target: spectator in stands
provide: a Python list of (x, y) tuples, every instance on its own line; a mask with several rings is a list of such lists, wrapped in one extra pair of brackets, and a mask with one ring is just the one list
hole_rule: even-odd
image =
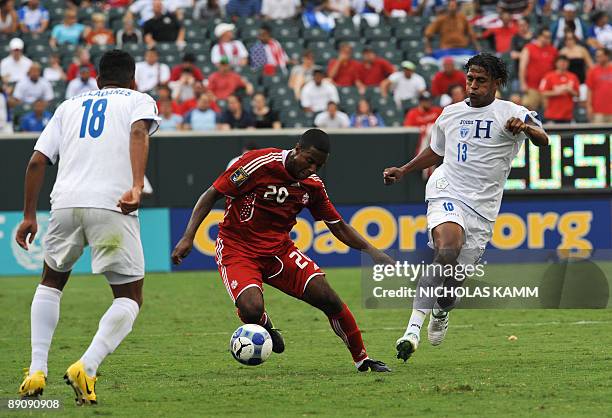
[(218, 65), (223, 57), (227, 58), (230, 65), (236, 67), (243, 66), (248, 63), (248, 53), (243, 43), (239, 40), (234, 40), (234, 35), (235, 25), (226, 23), (220, 23), (215, 28), (214, 32), (215, 36), (218, 40), (218, 43), (214, 45), (211, 51), (211, 60), (213, 64)]
[(46, 110), (47, 106), (47, 101), (38, 99), (34, 102), (31, 111), (22, 116), (19, 122), (20, 126), (20, 131), (25, 132), (42, 132), (51, 118), (52, 114)]
[(498, 10), (501, 12), (507, 12), (513, 15), (521, 15), (524, 17), (529, 17), (534, 10), (535, 0), (503, 0), (497, 2)]
[(512, 39), (518, 32), (517, 24), (512, 20), (512, 16), (507, 12), (502, 12), (500, 16), (501, 26), (490, 28), (483, 32), (480, 39), (487, 39), (492, 38), (497, 53), (502, 54), (510, 51), (511, 47)]
[(514, 68), (515, 74), (518, 74), (519, 68), (519, 61), (521, 53), (523, 49), (528, 43), (532, 41), (533, 37), (529, 23), (524, 17), (518, 21), (517, 28), (518, 26), (518, 31), (513, 37), (511, 41), (511, 48), (510, 55), (514, 63)]
[(262, 0), (261, 11), (261, 15), (266, 19), (276, 20), (279, 19), (289, 19), (294, 18), (297, 16), (300, 6), (300, 0)]
[(523, 100), (524, 106), (531, 110), (537, 110), (541, 104), (542, 99), (539, 90), (540, 83), (545, 74), (553, 70), (555, 60), (558, 54), (556, 48), (551, 45), (551, 33), (549, 29), (545, 28), (541, 28), (538, 32), (536, 39), (525, 46), (522, 51), (519, 62), (519, 81), (521, 90), (524, 94)]
[(13, 133), (13, 124), (11, 119), (11, 115), (9, 109), (9, 100), (7, 96), (1, 82), (0, 85), (0, 134), (8, 134)]
[(259, 0), (228, 0), (226, 7), (226, 16), (230, 17), (233, 21), (237, 21), (240, 17), (257, 17), (260, 13), (261, 4)]
[(249, 53), (251, 68), (256, 69), (263, 69), (264, 75), (274, 75), (278, 69), (286, 74), (289, 58), (278, 41), (272, 38), (270, 27), (263, 25), (259, 31), (258, 41), (250, 48)]
[(52, 83), (60, 81), (66, 81), (67, 77), (61, 65), (60, 55), (54, 53), (50, 55), (49, 63), (45, 67), (43, 71), (43, 77), (47, 80)]
[(412, 7), (412, 0), (384, 0), (384, 12), (385, 16), (390, 17), (402, 17), (414, 14)]
[(591, 20), (593, 24), (588, 33), (588, 44), (592, 49), (603, 48), (612, 49), (612, 25), (608, 24), (609, 17), (605, 11), (598, 11), (592, 16)]
[(79, 76), (68, 83), (66, 91), (66, 99), (94, 90), (99, 90), (95, 79), (91, 75), (91, 71), (89, 66), (84, 65), (80, 67)]
[(174, 42), (180, 48), (185, 47), (185, 30), (174, 13), (164, 12), (163, 4), (161, 0), (153, 0), (153, 17), (146, 21), (143, 26), (144, 39), (147, 46), (152, 47), (158, 42)]
[(208, 88), (217, 99), (226, 99), (231, 95), (235, 94), (238, 89), (244, 88), (247, 95), (252, 95), (254, 90), (252, 84), (231, 69), (227, 57), (223, 57), (218, 66), (218, 70), (210, 75), (208, 79)]
[(291, 70), (288, 85), (294, 92), (296, 99), (299, 100), (302, 87), (313, 79), (313, 72), (315, 65), (314, 56), (311, 50), (305, 50), (302, 55), (302, 60), (301, 64), (294, 65)]
[(18, 27), (18, 17), (14, 7), (14, 0), (0, 0), (0, 35), (10, 35), (17, 31)]
[(555, 61), (555, 70), (547, 73), (541, 81), (539, 90), (546, 100), (544, 115), (547, 122), (562, 123), (567, 123), (571, 122), (573, 118), (574, 102), (574, 97), (577, 97), (579, 93), (579, 81), (575, 74), (568, 71), (569, 65), (569, 59), (563, 55), (558, 55)]
[(384, 127), (385, 125), (384, 121), (379, 113), (375, 113), (371, 110), (369, 102), (363, 98), (358, 101), (357, 111), (350, 117), (350, 126), (359, 128)]
[(132, 0), (106, 0), (104, 1), (106, 8), (123, 8), (127, 7), (131, 4)]
[(33, 62), (28, 71), (27, 76), (18, 81), (13, 92), (10, 102), (13, 106), (20, 104), (31, 104), (38, 100), (51, 101), (54, 97), (53, 89), (50, 83), (42, 77), (42, 68), (40, 64), (36, 62)]
[(336, 102), (330, 101), (327, 105), (327, 110), (317, 114), (314, 120), (314, 125), (319, 128), (346, 128), (350, 127), (350, 119), (348, 115), (342, 111), (338, 110), (338, 106)]
[(390, 90), (393, 92), (394, 101), (399, 109), (402, 105), (402, 101), (416, 99), (419, 95), (421, 93), (426, 90), (426, 83), (423, 77), (415, 73), (416, 65), (410, 61), (402, 61), (401, 66), (402, 70), (394, 73), (381, 83), (381, 95), (386, 98)]
[(357, 27), (359, 27), (362, 19), (365, 20), (370, 27), (377, 26), (380, 22), (380, 16), (384, 8), (384, 0), (351, 0), (351, 9), (354, 14), (353, 19), (353, 24)]
[(558, 53), (565, 56), (569, 59), (569, 71), (574, 73), (578, 78), (581, 85), (585, 82), (587, 70), (592, 67), (593, 63), (591, 56), (585, 47), (578, 43), (575, 33), (569, 31), (565, 31), (564, 46)]
[(279, 129), (281, 128), (281, 124), (278, 113), (267, 106), (266, 99), (263, 93), (256, 93), (253, 97), (251, 104), (251, 108), (255, 119), (255, 128), (268, 128)]
[(420, 127), (429, 125), (434, 123), (438, 117), (442, 112), (442, 108), (433, 105), (432, 96), (429, 92), (425, 91), (419, 95), (418, 101), (418, 105), (407, 112), (404, 121), (403, 125), (407, 127)]
[(86, 38), (90, 30), (90, 29), (77, 21), (77, 10), (73, 8), (67, 8), (64, 14), (64, 19), (62, 23), (58, 24), (53, 27), (49, 41), (51, 47), (55, 48), (59, 45), (69, 44), (76, 45), (80, 43), (81, 39)]
[(184, 130), (205, 131), (214, 130), (216, 127), (217, 114), (211, 107), (211, 100), (209, 96), (205, 94), (201, 94), (197, 102), (197, 107), (191, 111), (185, 116), (184, 123)]
[(202, 72), (195, 63), (196, 59), (194, 53), (185, 53), (182, 58), (182, 62), (178, 64), (173, 67), (170, 73), (170, 80), (174, 81), (178, 80), (181, 75), (184, 68), (188, 68), (191, 70), (194, 77), (197, 81), (204, 81), (204, 76)]
[(345, 17), (349, 17), (352, 15), (351, 4), (351, 0), (328, 0), (323, 3), (321, 7), (328, 15), (334, 19), (337, 19)]
[(159, 56), (157, 50), (154, 48), (150, 48), (145, 52), (144, 61), (136, 62), (135, 71), (135, 79), (138, 91), (145, 92), (149, 92), (156, 88), (157, 86), (166, 84), (170, 79), (170, 70), (167, 64), (159, 62)]
[(221, 115), (218, 122), (217, 128), (221, 130), (240, 129), (255, 129), (255, 119), (253, 115), (250, 111), (244, 109), (240, 100), (236, 95), (230, 95), (227, 99), (227, 108)]
[(134, 20), (131, 15), (127, 14), (122, 18), (123, 27), (117, 31), (116, 36), (117, 48), (122, 49), (124, 45), (130, 43), (139, 44), (143, 42), (143, 36), (141, 30), (134, 27)]
[(442, 70), (437, 72), (432, 79), (431, 84), (431, 94), (435, 97), (446, 95), (448, 92), (451, 85), (462, 85), (465, 92), (466, 80), (465, 73), (455, 68), (455, 60), (451, 57), (444, 57), (442, 64)]
[(450, 104), (454, 104), (465, 100), (466, 98), (465, 84), (461, 85), (454, 84), (450, 86), (448, 91), (448, 95), (450, 98), (450, 103), (441, 104), (440, 102), (441, 106), (445, 106)]
[(587, 113), (591, 122), (598, 123), (612, 123), (612, 53), (610, 49), (604, 48), (598, 48), (595, 56), (597, 64), (588, 71), (586, 82), (588, 87), (587, 106)]
[(357, 75), (361, 65), (359, 62), (352, 57), (353, 49), (349, 43), (342, 43), (339, 48), (339, 54), (337, 58), (333, 58), (328, 62), (327, 71), (329, 78), (331, 78), (335, 85), (339, 87), (350, 87), (355, 85), (357, 79)]
[(209, 103), (210, 107), (215, 113), (219, 113), (221, 110), (215, 101), (214, 95), (204, 86), (203, 82), (196, 80), (193, 85), (193, 89), (194, 97), (190, 99), (184, 101), (180, 103), (180, 111), (176, 112), (184, 116), (197, 107), (199, 98), (203, 95), (207, 95), (209, 99)]
[(367, 46), (363, 49), (361, 66), (358, 69), (356, 82), (361, 94), (364, 94), (366, 87), (380, 86), (383, 80), (384, 80), (396, 71), (395, 66), (385, 59), (376, 55), (372, 47)]
[(47, 30), (49, 23), (49, 11), (44, 7), (40, 6), (40, 0), (28, 0), (27, 4), (20, 7), (18, 11), (19, 26), (21, 33), (42, 33)]
[(14, 83), (25, 77), (32, 63), (30, 59), (23, 54), (24, 44), (20, 38), (13, 38), (9, 43), (9, 47), (10, 51), (9, 55), (0, 61), (0, 75), (4, 83)]
[[(132, 16), (137, 15), (139, 16), (138, 24), (142, 25), (147, 21), (153, 18), (155, 14), (154, 10), (155, 6), (155, 0), (136, 0), (129, 6), (128, 14)], [(174, 13), (176, 17), (180, 20), (182, 19), (182, 12), (180, 9), (182, 0), (163, 0), (162, 5), (162, 13)], [(189, 5), (191, 5), (191, 1), (187, 0)]]
[(337, 103), (339, 102), (339, 96), (336, 87), (330, 82), (325, 79), (325, 71), (320, 67), (314, 67), (313, 80), (305, 84), (301, 92), (301, 97), (300, 101), (302, 106), (306, 112), (321, 112), (325, 110), (330, 101)]
[(161, 119), (159, 126), (160, 131), (176, 131), (181, 130), (183, 119), (180, 115), (173, 112), (172, 105), (172, 101), (168, 99), (163, 100), (159, 101), (159, 115)]
[(115, 39), (113, 34), (111, 30), (106, 27), (106, 19), (104, 14), (100, 13), (94, 13), (92, 16), (92, 30), (88, 34), (85, 39), (86, 43), (89, 45), (111, 45), (115, 44)]
[(9, 35), (14, 33), (17, 31), (19, 22), (17, 14), (14, 8), (14, 0), (0, 0), (0, 34), (4, 34)]
[(195, 97), (195, 86), (196, 80), (194, 76), (192, 68), (188, 67), (183, 67), (179, 79), (174, 81), (170, 81), (168, 84), (172, 92), (172, 98), (180, 103), (191, 100)]
[(216, 0), (197, 0), (194, 5), (193, 18), (197, 20), (211, 20), (217, 18), (222, 18), (225, 16), (225, 12), (224, 8), (220, 6), (219, 2)]
[(475, 48), (479, 51), (480, 47), (475, 34), (472, 29), (466, 16), (458, 10), (457, 0), (449, 0), (446, 13), (440, 15), (426, 28), (425, 35), (425, 52), (431, 56), (434, 52), (431, 45), (432, 38), (438, 33), (440, 37), (439, 45), (441, 50), (437, 51), (435, 55), (441, 56), (454, 51), (447, 51), (454, 49), (465, 49), (469, 47), (471, 41)]
[(183, 107), (176, 101), (172, 99), (172, 93), (170, 88), (166, 85), (160, 85), (157, 89), (157, 99), (156, 103), (159, 109), (161, 101), (170, 100), (172, 108), (172, 112), (180, 115), (184, 117)]
[(70, 81), (77, 77), (79, 74), (81, 66), (85, 66), (89, 67), (90, 71), (92, 77), (96, 78), (96, 72), (94, 64), (91, 62), (91, 58), (89, 50), (87, 47), (79, 47), (76, 52), (76, 56), (73, 62), (69, 65), (67, 73), (67, 80)]
[(576, 37), (580, 40), (586, 40), (587, 31), (584, 23), (576, 14), (576, 6), (572, 3), (568, 3), (563, 6), (563, 16), (558, 19), (553, 25), (551, 30), (553, 38), (553, 42), (556, 47), (559, 47), (562, 43), (564, 39), (565, 29), (568, 27), (573, 27)]

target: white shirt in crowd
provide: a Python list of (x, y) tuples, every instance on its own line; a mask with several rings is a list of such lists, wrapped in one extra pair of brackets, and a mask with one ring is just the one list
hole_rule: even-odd
[(238, 40), (234, 40), (223, 44), (218, 43), (214, 45), (211, 51), (211, 60), (214, 65), (219, 64), (223, 56), (227, 56), (230, 65), (235, 66), (240, 65), (240, 60), (248, 57), (248, 52), (246, 48), (242, 42)]
[(135, 79), (138, 90), (142, 92), (147, 92), (152, 90), (160, 84), (164, 84), (168, 82), (170, 78), (170, 70), (167, 64), (161, 63), (156, 63), (152, 65), (144, 61), (136, 63), (135, 72)]
[(400, 106), (403, 100), (412, 99), (417, 99), (420, 93), (427, 88), (424, 78), (418, 74), (412, 73), (410, 78), (406, 77), (403, 71), (397, 71), (389, 76), (389, 80), (391, 83), (391, 88), (393, 91), (394, 100), (397, 105)]
[(44, 154), (54, 164), (60, 160), (56, 181), (51, 194), (51, 210), (64, 208), (85, 207), (120, 211), (116, 206), (121, 195), (132, 187), (132, 173), (130, 155), (130, 132), (132, 124), (139, 120), (152, 120), (150, 131), (151, 135), (157, 128), (159, 121), (155, 101), (149, 95), (127, 89), (111, 88), (86, 93), (65, 101), (58, 108), (40, 136), (34, 149)]
[(345, 113), (340, 111), (336, 111), (335, 117), (333, 119), (327, 110), (320, 113), (315, 117), (314, 124), (316, 127), (323, 128), (348, 128), (350, 124), (349, 116)]
[(49, 67), (45, 67), (43, 71), (43, 78), (44, 78), (49, 81), (52, 82), (60, 81), (62, 77), (62, 72), (58, 69)]
[(318, 87), (313, 79), (304, 85), (301, 94), (301, 106), (304, 108), (309, 108), (315, 112), (320, 112), (325, 111), (329, 102), (332, 101), (338, 104), (339, 100), (338, 91), (334, 85), (327, 81), (323, 81)]
[(12, 122), (9, 116), (9, 112), (8, 101), (6, 96), (4, 92), (0, 92), (0, 134), (13, 133)]
[(9, 82), (14, 83), (26, 77), (32, 62), (28, 57), (22, 56), (17, 62), (11, 54), (0, 61), (0, 75), (3, 79), (7, 78)]
[(24, 77), (15, 86), (13, 93), (13, 96), (24, 103), (31, 104), (40, 99), (47, 101), (53, 100), (54, 96), (53, 89), (49, 81), (41, 77), (35, 82), (28, 77)]
[(66, 99), (69, 99), (78, 95), (94, 90), (98, 90), (97, 81), (91, 76), (85, 83), (79, 76), (69, 82), (66, 89)]
[(437, 119), (431, 131), (431, 149), (437, 154), (444, 157), (443, 164), (437, 168), (427, 182), (426, 191), (426, 200), (438, 198), (451, 198), (461, 201), (481, 216), (490, 221), (495, 221), (500, 208), (505, 183), (509, 174), (512, 162), (526, 137), (523, 132), (516, 135), (505, 129), (505, 124), (510, 117), (517, 117), (524, 121), (531, 119), (534, 123), (541, 125), (534, 112), (508, 101), (495, 99), (490, 105), (478, 108), (471, 107), (464, 101), (445, 107), (442, 113)]
[(262, 0), (261, 7), (261, 15), (262, 15), (271, 19), (286, 19), (291, 18), (296, 16), (298, 8), (300, 5), (300, 0)]

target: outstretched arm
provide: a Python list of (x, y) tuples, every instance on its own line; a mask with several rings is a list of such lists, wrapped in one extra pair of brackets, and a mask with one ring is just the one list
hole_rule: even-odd
[(429, 146), (401, 168), (394, 167), (386, 168), (383, 172), (383, 180), (386, 185), (390, 185), (400, 181), (403, 176), (413, 171), (419, 171), (430, 167), (442, 163), (444, 157), (437, 154)]
[(341, 220), (339, 222), (326, 224), (329, 229), (335, 237), (345, 244), (350, 247), (364, 252), (371, 256), (375, 263), (382, 264), (393, 264), (394, 260), (390, 257), (380, 250), (374, 247), (361, 236), (353, 227)]
[(193, 210), (189, 221), (183, 236), (174, 249), (172, 253), (172, 262), (177, 265), (181, 263), (184, 258), (188, 256), (192, 248), (196, 232), (202, 222), (210, 212), (215, 202), (222, 198), (224, 195), (211, 186), (199, 198)]
[(37, 230), (36, 210), (37, 206), (39, 193), (43, 183), (45, 175), (46, 165), (49, 164), (49, 160), (45, 155), (38, 151), (34, 151), (26, 169), (24, 197), (24, 218), (18, 228), (15, 239), (22, 248), (28, 250), (28, 243), (31, 244), (34, 240)]

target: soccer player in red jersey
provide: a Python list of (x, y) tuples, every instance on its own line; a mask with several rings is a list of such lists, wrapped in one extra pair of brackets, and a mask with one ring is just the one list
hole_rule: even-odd
[(191, 251), (196, 231), (217, 200), (226, 197), (226, 210), (216, 243), (216, 262), (225, 286), (237, 308), (240, 319), (245, 323), (259, 324), (270, 332), (273, 342), (273, 352), (280, 353), (284, 351), (284, 340), (264, 310), (263, 283), (268, 284), (323, 311), (328, 318), (332, 329), (346, 344), (359, 371), (390, 372), (385, 363), (368, 358), (360, 331), (351, 312), (326, 280), (325, 274), (317, 264), (298, 249), (288, 235), (296, 222), (296, 215), (304, 208), (308, 208), (316, 220), (324, 221), (334, 236), (350, 247), (368, 253), (376, 263), (394, 263), (391, 258), (371, 245), (350, 226), (344, 222), (328, 198), (323, 182), (315, 173), (326, 163), (330, 148), (328, 134), (318, 129), (310, 129), (302, 135), (293, 150), (269, 148), (247, 152), (226, 170), (198, 200), (183, 236), (172, 253), (173, 262), (178, 265)]

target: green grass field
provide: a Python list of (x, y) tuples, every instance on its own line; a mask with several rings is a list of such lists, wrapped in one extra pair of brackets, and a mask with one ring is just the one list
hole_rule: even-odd
[[(51, 349), (48, 384), (43, 398), (62, 400), (63, 410), (45, 413), (50, 416), (261, 416), (437, 416), (487, 417), (496, 416), (562, 417), (579, 416), (610, 416), (610, 383), (612, 379), (612, 310), (459, 310), (453, 313), (446, 343), (434, 349), (424, 338), (417, 354), (406, 364), (394, 358), (394, 341), (402, 334), (409, 312), (400, 310), (365, 310), (361, 308), (358, 269), (328, 269), (328, 278), (353, 311), (362, 330), (369, 354), (388, 363), (394, 369), (392, 374), (357, 374), (345, 347), (332, 331), (324, 314), (269, 287), (264, 291), (269, 314), (284, 332), (288, 350), (282, 355), (274, 355), (259, 368), (238, 365), (228, 352), (228, 341), (239, 320), (217, 273), (150, 274), (145, 280), (145, 303), (132, 333), (100, 368), (97, 389), (99, 404), (92, 407), (74, 407), (72, 390), (61, 380), (66, 367), (81, 356), (97, 328), (99, 318), (111, 303), (111, 293), (103, 277), (74, 276), (66, 287), (61, 306), (61, 317)], [(1, 278), (0, 300), (2, 308), (0, 374), (0, 399), (15, 398), (23, 367), (29, 366), (29, 306), (38, 278)], [(15, 416), (41, 415), (41, 411), (10, 413)], [(518, 341), (508, 341), (508, 335), (517, 335)]]

